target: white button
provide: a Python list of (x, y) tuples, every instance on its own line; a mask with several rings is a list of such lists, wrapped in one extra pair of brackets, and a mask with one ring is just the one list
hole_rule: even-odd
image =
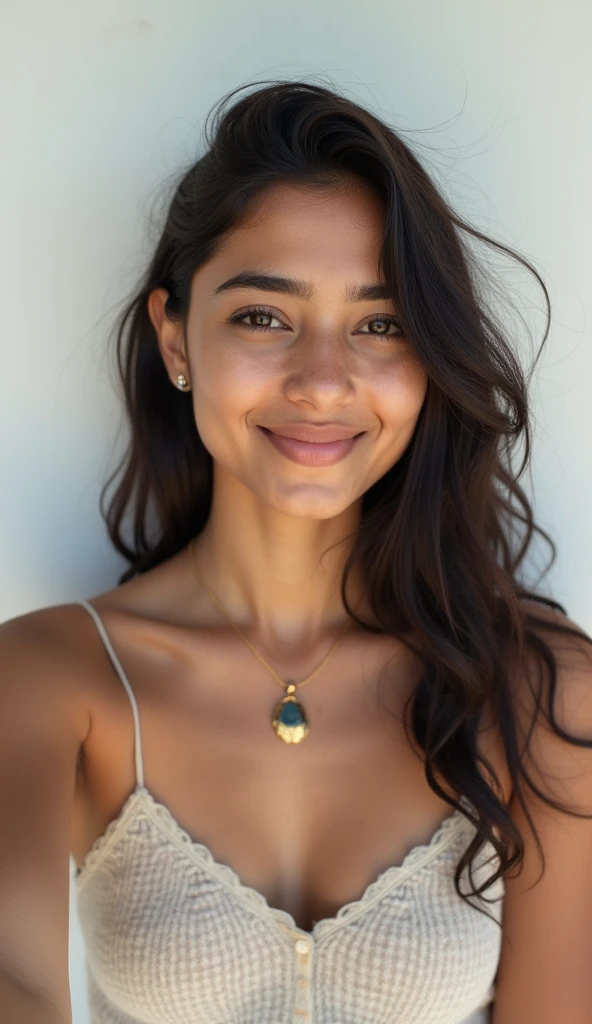
[(306, 939), (301, 938), (296, 941), (295, 946), (296, 950), (300, 953), (304, 953), (308, 952), (309, 947), (308, 942)]

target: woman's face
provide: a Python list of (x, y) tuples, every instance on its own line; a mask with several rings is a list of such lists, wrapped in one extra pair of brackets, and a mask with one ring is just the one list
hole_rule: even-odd
[[(200, 437), (217, 464), (214, 471), (230, 473), (263, 502), (290, 517), (324, 519), (341, 514), (396, 463), (409, 443), (427, 390), (427, 376), (412, 347), (389, 317), (398, 313), (390, 299), (354, 295), (362, 286), (379, 286), (378, 261), (383, 228), (382, 202), (371, 190), (356, 185), (335, 193), (283, 185), (270, 188), (250, 219), (229, 234), (220, 252), (194, 274), (184, 345), (188, 363), (184, 363), (178, 325), (161, 331), (160, 346), (172, 381), (182, 371), (191, 381), (194, 412)], [(288, 434), (294, 425), (334, 424), (359, 435), (340, 458), (325, 447), (298, 446), (297, 461), (277, 445), (268, 431), (283, 430)], [(247, 282), (252, 275), (285, 279), (277, 282)], [(227, 283), (237, 275), (243, 275), (243, 283)]]

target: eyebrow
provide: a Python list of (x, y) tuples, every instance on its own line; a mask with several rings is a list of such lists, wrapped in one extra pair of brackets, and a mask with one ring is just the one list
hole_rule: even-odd
[[(256, 288), (263, 291), (284, 293), (309, 302), (314, 296), (314, 287), (311, 282), (267, 274), (253, 270), (244, 270), (225, 281), (214, 289), (214, 294), (238, 288)], [(347, 286), (343, 297), (345, 301), (350, 303), (371, 300), (379, 300), (392, 298), (386, 285), (378, 282), (370, 284)]]

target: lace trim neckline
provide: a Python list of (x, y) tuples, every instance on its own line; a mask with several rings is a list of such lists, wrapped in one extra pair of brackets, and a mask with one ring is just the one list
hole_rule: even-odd
[[(311, 932), (299, 927), (290, 912), (272, 906), (261, 892), (245, 884), (233, 868), (216, 860), (209, 847), (193, 838), (181, 825), (166, 805), (158, 801), (147, 787), (138, 784), (124, 803), (117, 817), (110, 822), (104, 832), (93, 844), (74, 876), (76, 888), (78, 893), (117, 839), (131, 815), (143, 805), (146, 811), (189, 856), (201, 866), (206, 865), (209, 871), (254, 909), (288, 927), (309, 937), (316, 937), (320, 931), (335, 926), (338, 922), (364, 912), (388, 891), (431, 861), (454, 841), (461, 825), (468, 824), (475, 827), (458, 807), (441, 822), (428, 842), (411, 847), (400, 864), (389, 866), (372, 882), (367, 886), (361, 897), (343, 905), (334, 916), (317, 920)], [(461, 795), (460, 803), (471, 812), (472, 808), (467, 798)]]

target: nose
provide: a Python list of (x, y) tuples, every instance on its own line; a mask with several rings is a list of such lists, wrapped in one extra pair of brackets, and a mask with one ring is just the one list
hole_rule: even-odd
[(356, 399), (350, 355), (336, 332), (325, 331), (322, 335), (318, 332), (310, 334), (305, 338), (302, 334), (289, 353), (289, 363), (285, 369), (284, 392), (289, 400), (296, 402), (306, 401), (319, 409), (329, 409), (334, 406), (346, 406)]

